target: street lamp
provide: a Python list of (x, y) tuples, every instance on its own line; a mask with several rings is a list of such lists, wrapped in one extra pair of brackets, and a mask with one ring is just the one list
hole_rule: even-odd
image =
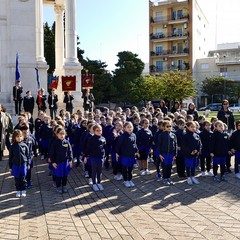
[(226, 60), (226, 55), (223, 56), (224, 60), (224, 99), (226, 99), (226, 65), (225, 58)]

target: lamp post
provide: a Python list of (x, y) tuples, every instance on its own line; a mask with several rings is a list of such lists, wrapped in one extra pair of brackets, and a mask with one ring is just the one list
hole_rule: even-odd
[(224, 99), (226, 99), (226, 65), (225, 58), (226, 60), (226, 55), (223, 56), (224, 60)]

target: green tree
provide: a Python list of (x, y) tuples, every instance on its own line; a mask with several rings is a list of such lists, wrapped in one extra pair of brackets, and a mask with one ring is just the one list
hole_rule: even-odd
[(195, 95), (196, 92), (195, 83), (191, 73), (189, 71), (185, 72), (175, 71), (172, 71), (161, 74), (160, 77), (162, 84), (162, 98), (172, 101), (178, 100), (180, 101), (184, 99)]
[(139, 98), (133, 95), (135, 94), (139, 95), (136, 93), (140, 91), (136, 90), (138, 89), (137, 85), (143, 80), (141, 77), (142, 72), (144, 68), (144, 63), (138, 57), (138, 55), (133, 53), (129, 51), (122, 51), (124, 52), (119, 52), (117, 56), (118, 57), (118, 61), (116, 65), (115, 66), (117, 67), (113, 73), (114, 74), (113, 81), (113, 85), (117, 91), (115, 96), (115, 100), (119, 102), (123, 101), (128, 102), (134, 101), (135, 103), (137, 100)]
[(234, 87), (234, 83), (232, 80), (224, 78), (225, 77), (219, 76), (212, 76), (214, 77), (207, 78), (202, 82), (202, 86), (201, 91), (207, 95), (208, 95), (210, 102), (213, 96), (215, 96), (214, 99), (216, 99), (219, 101), (221, 101), (223, 97), (227, 98), (235, 96), (237, 89), (235, 85)]
[(44, 29), (44, 53), (46, 61), (49, 66), (48, 73), (51, 74), (52, 74), (55, 69), (55, 21), (50, 28), (47, 22), (46, 22), (43, 27)]

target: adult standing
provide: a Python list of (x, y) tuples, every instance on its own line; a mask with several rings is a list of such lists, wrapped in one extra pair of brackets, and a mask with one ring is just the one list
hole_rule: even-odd
[(229, 101), (225, 99), (224, 101), (223, 99), (222, 106), (221, 110), (218, 111), (217, 118), (223, 122), (228, 126), (228, 132), (230, 133), (235, 129), (234, 120), (233, 112), (229, 109)]
[(16, 115), (20, 114), (21, 112), (21, 107), (23, 98), (22, 97), (23, 87), (21, 86), (21, 82), (22, 81), (18, 80), (13, 88), (13, 99), (15, 103), (15, 111)]
[(50, 115), (53, 120), (56, 118), (58, 106), (57, 104), (58, 100), (58, 97), (56, 93), (55, 95), (55, 90), (56, 92), (55, 88), (52, 88), (51, 92), (48, 97), (48, 102), (50, 111)]
[(92, 112), (93, 110), (94, 103), (95, 99), (93, 95), (90, 91), (90, 89), (86, 89), (85, 93), (83, 95), (83, 105), (84, 111), (87, 111)]
[(198, 112), (197, 111), (194, 103), (189, 103), (187, 113), (187, 115), (192, 115), (194, 119), (194, 121), (198, 121)]
[(73, 105), (73, 102), (74, 98), (70, 91), (69, 91), (65, 94), (63, 102), (66, 104), (66, 111), (70, 112), (71, 115), (73, 112), (73, 107), (74, 109)]
[(165, 117), (167, 115), (168, 111), (168, 106), (167, 108), (166, 104), (164, 100), (160, 100), (159, 104), (159, 108), (160, 108), (164, 115)]
[(180, 102), (176, 101), (175, 100), (174, 105), (171, 110), (171, 113), (180, 112), (181, 108), (180, 110)]
[(39, 91), (36, 102), (38, 106), (38, 111), (41, 111), (46, 112), (46, 107), (47, 109), (46, 105), (46, 101), (47, 97), (45, 93), (45, 91), (42, 87)]
[(9, 140), (9, 136), (12, 130), (12, 122), (10, 114), (5, 113), (4, 110), (3, 106), (0, 103), (0, 161), (1, 161), (3, 156), (3, 152), (8, 141), (6, 140)]
[(32, 115), (33, 115), (34, 105), (34, 98), (31, 94), (31, 91), (27, 91), (26, 94), (26, 96), (24, 96), (23, 103), (23, 107), (25, 112), (30, 112), (31, 114)]

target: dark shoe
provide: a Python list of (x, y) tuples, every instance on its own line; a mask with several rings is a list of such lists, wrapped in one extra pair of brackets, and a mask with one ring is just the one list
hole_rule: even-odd
[(225, 176), (224, 175), (220, 177), (220, 181), (227, 182), (227, 180)]
[(228, 173), (232, 173), (232, 171), (229, 167), (227, 170)]
[(58, 187), (60, 188), (57, 188), (57, 193), (63, 194), (61, 193), (63, 193), (62, 187)]
[(65, 186), (62, 187), (62, 192), (65, 193), (69, 192), (68, 191), (67, 187)]
[(28, 181), (26, 186), (28, 189), (33, 187), (31, 180), (29, 183)]

